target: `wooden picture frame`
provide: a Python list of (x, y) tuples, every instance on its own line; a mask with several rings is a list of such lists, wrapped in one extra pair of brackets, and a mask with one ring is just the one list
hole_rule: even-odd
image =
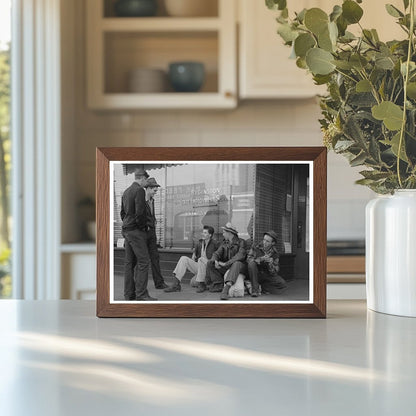
[[(166, 148), (96, 148), (97, 251), (97, 317), (110, 317), (269, 318), (326, 318), (326, 276), (327, 150), (323, 147), (280, 147), (198, 148), (194, 147)], [(261, 240), (267, 232), (266, 226), (273, 220), (277, 225), (283, 224), (280, 233), (290, 242), (284, 242), (282, 258), (293, 259), (286, 270), (293, 270), (293, 285), (304, 288), (301, 295), (291, 295), (285, 300), (280, 300), (279, 295), (272, 295), (270, 302), (267, 293), (258, 300), (247, 295), (240, 299), (219, 300), (192, 298), (183, 300), (167, 299), (163, 291), (158, 291), (165, 299), (149, 302), (124, 300), (120, 298), (120, 287), (123, 277), (122, 265), (115, 266), (116, 243), (123, 242), (117, 236), (116, 224), (120, 223), (117, 204), (121, 197), (120, 190), (116, 192), (114, 175), (122, 169), (126, 177), (135, 177), (130, 171), (137, 165), (157, 174), (166, 178), (165, 187), (158, 188), (161, 201), (179, 201), (175, 196), (180, 187), (179, 182), (173, 182), (173, 172), (200, 172), (204, 169), (211, 169), (249, 172), (254, 179), (251, 192), (229, 194), (229, 218), (245, 218), (246, 222), (251, 209), (251, 228), (247, 227), (247, 232), (240, 227), (252, 242), (261, 244)], [(278, 215), (273, 207), (262, 217), (259, 213), (262, 206), (266, 206), (265, 197), (270, 194), (277, 200), (282, 213)], [(296, 270), (303, 266), (308, 270), (307, 282), (297, 278)], [(160, 233), (165, 236), (173, 228), (166, 225), (168, 220), (163, 219), (164, 227)], [(188, 211), (195, 206), (185, 198), (181, 202)], [(180, 242), (191, 240), (181, 227)], [(269, 172), (287, 172), (284, 182), (277, 173), (264, 177)], [(205, 188), (201, 194), (202, 200), (213, 198)], [(169, 212), (169, 218), (177, 218), (196, 213), (174, 214)], [(286, 191), (276, 191), (277, 183), (286, 183)], [(168, 214), (164, 206), (161, 202), (160, 212), (167, 218)], [(232, 185), (227, 180), (222, 181), (232, 190)], [(187, 192), (187, 185), (181, 185), (182, 192)], [(174, 244), (170, 243), (172, 253), (176, 253)], [(302, 263), (296, 261), (301, 257), (307, 259)], [(189, 176), (189, 182), (194, 186), (193, 177)], [(239, 209), (240, 205), (251, 208)], [(300, 188), (308, 190), (301, 194)], [(177, 295), (185, 296), (183, 291)], [(296, 172), (307, 172), (301, 175)], [(247, 277), (245, 283), (249, 286)]]

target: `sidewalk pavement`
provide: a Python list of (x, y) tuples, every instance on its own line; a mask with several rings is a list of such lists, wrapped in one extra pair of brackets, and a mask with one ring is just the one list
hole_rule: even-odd
[[(148, 289), (150, 296), (154, 297), (161, 301), (216, 301), (220, 300), (220, 293), (213, 293), (206, 291), (202, 293), (196, 293), (196, 288), (189, 285), (189, 280), (182, 282), (180, 292), (165, 293), (163, 289), (155, 289), (151, 275), (149, 273), (149, 278)], [(233, 298), (229, 300), (238, 301), (304, 301), (309, 299), (309, 281), (305, 279), (295, 279), (295, 280), (287, 282), (288, 286), (287, 290), (278, 295), (272, 294), (262, 295), (256, 298), (246, 295), (242, 298)], [(114, 274), (114, 296), (115, 300), (124, 300), (123, 292), (124, 278), (123, 274)], [(165, 278), (166, 284), (171, 285), (173, 280), (172, 277)]]

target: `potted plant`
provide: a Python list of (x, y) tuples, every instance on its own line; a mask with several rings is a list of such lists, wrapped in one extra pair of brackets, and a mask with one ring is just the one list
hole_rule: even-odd
[[(389, 4), (385, 5), (381, 3), (373, 7), (384, 7), (404, 32), (404, 39), (382, 42), (375, 29), (361, 27), (360, 21), (363, 15), (362, 0), (345, 0), (340, 4), (334, 5), (329, 13), (319, 8), (304, 9), (290, 16), (286, 0), (266, 0), (267, 7), (280, 11), (277, 18), (278, 33), (286, 44), (291, 47), (297, 66), (311, 72), (315, 84), (327, 86), (327, 94), (320, 97), (322, 117), (320, 121), (324, 143), (330, 149), (347, 157), (351, 166), (363, 166), (362, 177), (357, 183), (369, 187), (381, 196), (368, 204), (366, 212), (366, 262), (367, 300), (369, 308), (382, 312), (416, 317), (416, 70), (414, 0), (404, 0), (401, 9)], [(349, 29), (354, 25), (358, 28), (358, 35), (352, 33)]]

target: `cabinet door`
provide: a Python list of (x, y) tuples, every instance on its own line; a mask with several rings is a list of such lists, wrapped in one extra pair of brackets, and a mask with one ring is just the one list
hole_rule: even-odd
[[(264, 1), (239, 0), (240, 33), (239, 62), (239, 86), (241, 98), (300, 98), (311, 97), (322, 92), (322, 89), (314, 85), (310, 74), (296, 66), (295, 60), (289, 58), (292, 50), (284, 44), (277, 32), (277, 25), (276, 20), (277, 12), (267, 9)], [(330, 10), (330, 7), (321, 4), (329, 1), (298, 0), (295, 7), (297, 11), (304, 8), (319, 7)]]
[[(295, 61), (289, 58), (292, 50), (284, 44), (277, 32), (277, 24), (275, 18), (279, 12), (267, 10), (264, 0), (238, 0), (240, 28), (239, 51), (239, 86), (241, 98), (304, 98), (324, 93), (326, 88), (314, 86), (310, 74), (296, 66)], [(377, 0), (366, 0), (360, 5), (364, 10), (364, 15), (361, 22), (362, 26), (368, 28), (376, 28), (381, 40), (385, 41), (397, 38), (403, 38), (403, 33), (395, 21), (386, 11), (384, 3)], [(289, 12), (299, 11), (304, 8), (319, 7), (329, 13), (335, 4), (342, 4), (341, 0), (300, 0), (289, 3)], [(403, 9), (403, 0), (392, 0), (388, 2), (396, 5), (399, 9)], [(347, 29), (357, 34), (361, 31), (359, 25), (352, 25)]]
[(96, 257), (95, 253), (64, 253), (61, 258), (62, 272), (62, 299), (83, 300), (91, 300), (95, 299), (96, 285)]

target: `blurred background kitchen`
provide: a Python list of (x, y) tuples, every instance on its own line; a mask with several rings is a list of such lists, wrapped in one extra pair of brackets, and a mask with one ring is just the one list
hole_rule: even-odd
[[(322, 91), (289, 59), (290, 51), (277, 35), (274, 14), (266, 8), (263, 0), (85, 0), (30, 2), (16, 1), (11, 26), (11, 46), (15, 53), (11, 71), (16, 77), (11, 92), (17, 96), (12, 113), (15, 128), (12, 132), (14, 150), (12, 186), (14, 259), (11, 289), (2, 295), (29, 298), (58, 298), (90, 299), (95, 297), (95, 254), (94, 235), (95, 205), (95, 148), (110, 146), (201, 146), (239, 146), (322, 146), (322, 137), (318, 121), (320, 114), (315, 96)], [(367, 188), (353, 184), (359, 173), (339, 156), (328, 153), (328, 298), (365, 298), (364, 273), (364, 226), (365, 204), (374, 196)], [(397, 32), (386, 13), (371, 10), (377, 0), (365, 0), (362, 5), (366, 11), (364, 25), (377, 28), (382, 39), (387, 32)], [(288, 1), (288, 9), (317, 6), (329, 11), (337, 2), (333, 0)], [(26, 206), (32, 203), (34, 208), (31, 214)], [(1, 19), (6, 21), (7, 14), (2, 13)], [(26, 177), (29, 168), (34, 174)]]

